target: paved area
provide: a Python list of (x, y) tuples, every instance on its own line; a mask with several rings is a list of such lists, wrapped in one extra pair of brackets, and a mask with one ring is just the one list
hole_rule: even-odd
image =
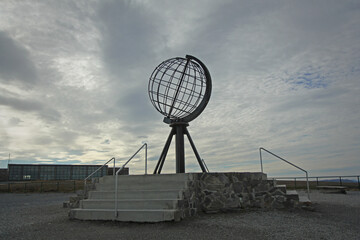
[(295, 210), (242, 211), (207, 215), (202, 215), (179, 222), (173, 222), (149, 224), (129, 223), (124, 223), (108, 221), (70, 221), (67, 216), (68, 209), (62, 208), (62, 202), (67, 200), (72, 194), (53, 193), (35, 194), (0, 194), (0, 239), (116, 239), (229, 239), (360, 239), (360, 192), (356, 191), (346, 194), (323, 194), (315, 191), (310, 194), (315, 207), (315, 211)]

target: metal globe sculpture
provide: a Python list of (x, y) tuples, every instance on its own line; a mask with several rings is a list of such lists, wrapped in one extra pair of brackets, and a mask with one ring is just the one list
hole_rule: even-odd
[(174, 134), (176, 137), (176, 173), (185, 173), (185, 162), (184, 135), (186, 135), (195, 154), (199, 164), (203, 172), (209, 171), (197, 151), (194, 143), (187, 129), (188, 123), (200, 115), (205, 108), (210, 98), (212, 86), (211, 77), (207, 67), (198, 59), (187, 54), (185, 58), (178, 57), (169, 59), (163, 62), (155, 68), (150, 77), (148, 87), (149, 97), (153, 105), (164, 117), (164, 122), (171, 125), (172, 129), (166, 142), (153, 174), (160, 174), (169, 148)]
[(182, 58), (178, 57), (166, 60), (156, 67), (151, 75), (148, 87), (149, 96), (153, 105), (161, 114), (165, 116), (164, 120), (166, 123), (177, 122), (189, 122), (198, 116), (205, 108), (209, 100), (211, 93), (211, 78), (209, 72), (204, 64), (195, 57), (187, 55), (186, 58)]

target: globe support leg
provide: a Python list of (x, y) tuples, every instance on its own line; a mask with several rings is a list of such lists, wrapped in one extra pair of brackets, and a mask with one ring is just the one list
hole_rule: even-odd
[(184, 138), (184, 134), (186, 127), (187, 126), (182, 124), (180, 125), (181, 124), (173, 126), (173, 129), (175, 126), (176, 130), (176, 173), (185, 173), (185, 155)]
[(153, 173), (154, 174), (160, 174), (169, 148), (171, 144), (172, 138), (175, 133), (174, 129), (172, 129), (165, 144), (164, 148), (161, 154), (155, 169)]
[(173, 128), (172, 129), (169, 135), (159, 159), (155, 169), (153, 173), (156, 174), (160, 174), (166, 158), (173, 136), (176, 135), (175, 145), (176, 157), (176, 173), (185, 173), (185, 154), (184, 135), (186, 135), (189, 141), (193, 151), (201, 168), (202, 172), (207, 172), (193, 141), (188, 130), (187, 129), (188, 123), (174, 123), (169, 126)]
[(186, 128), (185, 129), (185, 133), (187, 136), (194, 153), (195, 153), (195, 155), (202, 170), (202, 172), (207, 172), (202, 160), (201, 159), (199, 153), (198, 153), (194, 143), (190, 135), (190, 134)]

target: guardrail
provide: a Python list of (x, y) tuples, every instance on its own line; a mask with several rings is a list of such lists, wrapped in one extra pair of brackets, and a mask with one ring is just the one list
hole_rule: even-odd
[(115, 210), (114, 208), (115, 214), (115, 219), (118, 215), (117, 211), (118, 205), (118, 175), (119, 173), (140, 151), (142, 149), (145, 147), (145, 175), (147, 175), (147, 143), (144, 143), (127, 161), (116, 173), (115, 176), (115, 199)]
[[(320, 186), (319, 181), (323, 183), (331, 183), (338, 182), (340, 186), (354, 184), (356, 184), (356, 181), (352, 182), (344, 182), (342, 181), (346, 178), (356, 178), (357, 180), (357, 186), (359, 190), (360, 188), (360, 175), (348, 175), (340, 176), (337, 175), (333, 176), (324, 176), (308, 177), (308, 179), (312, 179), (316, 180), (316, 186)], [(295, 189), (297, 188), (297, 180), (306, 178), (304, 177), (270, 177), (271, 179), (280, 180), (293, 180)], [(321, 181), (321, 179), (330, 179), (327, 181)], [(337, 180), (338, 178), (338, 181), (329, 181), (332, 180)]]
[(305, 172), (306, 176), (307, 188), (307, 193), (309, 201), (310, 199), (310, 192), (309, 188), (308, 173), (307, 171), (299, 167), (292, 163), (277, 155), (264, 148), (260, 147), (259, 150), (260, 155), (261, 171), (263, 174), (263, 166), (261, 150), (265, 151), (270, 154), (289, 164), (298, 169), (304, 172)]

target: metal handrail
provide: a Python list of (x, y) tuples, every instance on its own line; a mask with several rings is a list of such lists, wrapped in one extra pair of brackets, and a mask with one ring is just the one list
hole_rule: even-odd
[[(309, 177), (309, 179), (316, 179), (316, 185), (319, 186), (319, 179), (323, 179), (322, 178), (334, 180), (337, 178), (339, 179), (340, 186), (345, 185), (347, 185), (347, 183), (343, 183), (342, 180), (344, 178), (357, 178), (358, 189), (359, 188), (360, 190), (360, 175), (343, 175), (341, 176), (337, 175), (333, 176), (335, 175), (331, 176), (317, 176)], [(295, 185), (295, 189), (296, 187), (296, 180), (298, 179), (302, 179), (306, 177), (273, 177), (273, 179), (280, 180), (294, 179)], [(354, 181), (355, 183), (357, 182), (355, 181)]]
[(263, 166), (261, 150), (263, 150), (272, 155), (287, 163), (304, 172), (305, 172), (306, 176), (307, 186), (307, 193), (309, 201), (310, 199), (310, 192), (309, 187), (308, 172), (305, 170), (292, 163), (277, 155), (264, 148), (260, 147), (259, 150), (260, 155), (261, 171), (263, 174)]
[(115, 219), (118, 215), (117, 209), (118, 207), (118, 175), (125, 166), (134, 158), (141, 149), (145, 147), (145, 175), (147, 175), (147, 143), (144, 143), (127, 161), (116, 173), (115, 176), (115, 192), (115, 210), (114, 208), (115, 215)]
[(113, 160), (114, 161), (113, 168), (113, 177), (115, 174), (115, 157), (113, 157), (100, 167), (96, 170), (93, 172), (88, 176), (84, 179), (84, 192), (86, 192), (86, 187), (87, 179), (89, 178), (101, 169), (111, 161)]

